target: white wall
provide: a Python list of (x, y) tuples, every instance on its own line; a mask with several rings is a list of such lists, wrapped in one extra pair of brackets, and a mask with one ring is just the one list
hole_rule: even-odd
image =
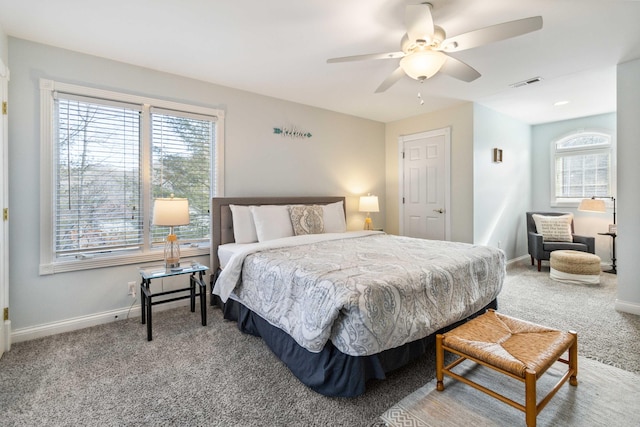
[(1, 25), (0, 27), (0, 59), (5, 66), (8, 66), (8, 38)]
[[(531, 126), (478, 104), (474, 104), (474, 125), (473, 140), (474, 161), (473, 174), (474, 190), (473, 194), (474, 202), (474, 243), (499, 247), (504, 250), (508, 259), (514, 259), (528, 253), (525, 213), (529, 208), (531, 197), (531, 152)], [(503, 163), (493, 163), (493, 148), (503, 149)]]
[(617, 251), (618, 265), (618, 298), (616, 302), (616, 309), (640, 315), (640, 278), (638, 271), (638, 244), (640, 240), (640, 221), (638, 217), (640, 210), (640, 103), (640, 59), (618, 65), (617, 72), (617, 89), (618, 173), (618, 199), (619, 203)]
[[(146, 69), (9, 37), (10, 88), (11, 112), (9, 119), (10, 204), (12, 209), (10, 228), (10, 303), (14, 337), (26, 340), (40, 334), (59, 332), (55, 325), (84, 325), (108, 320), (129, 307), (131, 300), (127, 295), (127, 282), (140, 279), (135, 265), (43, 276), (38, 276), (39, 252), (39, 79), (44, 78), (146, 96), (225, 109), (225, 196), (273, 195), (347, 195), (348, 227), (360, 229), (365, 216), (357, 211), (358, 196), (369, 191), (380, 196), (381, 209), (377, 221), (384, 222), (385, 203), (385, 159), (384, 124)], [(295, 126), (313, 134), (310, 139), (286, 139), (273, 134), (273, 127)], [(208, 265), (208, 256), (198, 260)]]
[[(613, 222), (612, 210), (607, 214), (583, 212), (577, 211), (576, 207), (550, 207), (551, 193), (551, 146), (552, 142), (570, 133), (583, 129), (598, 129), (610, 131), (615, 137), (616, 131), (616, 113), (598, 115), (532, 126), (532, 211), (547, 211), (570, 212), (574, 213), (574, 227), (577, 234), (596, 237), (596, 254), (601, 258), (603, 263), (611, 263), (611, 246), (612, 242), (610, 236), (601, 236), (596, 233), (608, 231), (608, 225)], [(618, 182), (620, 182), (620, 175), (618, 170)]]
[[(530, 203), (530, 126), (479, 105), (470, 103), (465, 103), (455, 107), (389, 123), (386, 127), (386, 205), (387, 209), (385, 230), (391, 233), (399, 233), (399, 208), (400, 204), (398, 142), (400, 136), (450, 127), (452, 143), (451, 158), (451, 193), (452, 240), (457, 241), (498, 246), (498, 241), (511, 260), (527, 253), (524, 214)], [(506, 161), (501, 164), (491, 163), (491, 149), (502, 146)]]
[(473, 103), (464, 103), (459, 106), (398, 121), (387, 123), (385, 140), (386, 150), (386, 218), (385, 231), (395, 234), (399, 234), (399, 208), (400, 204), (399, 179), (398, 137), (402, 136), (449, 127), (451, 128), (451, 223), (452, 236), (450, 240), (473, 243), (473, 217), (474, 213), (473, 196)]

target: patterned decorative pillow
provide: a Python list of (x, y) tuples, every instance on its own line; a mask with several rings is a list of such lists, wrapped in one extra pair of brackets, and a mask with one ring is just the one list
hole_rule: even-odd
[(295, 235), (317, 234), (325, 232), (324, 231), (323, 207), (316, 205), (311, 206), (305, 205), (293, 205), (289, 207), (291, 221)]
[(533, 214), (532, 216), (536, 225), (537, 232), (543, 236), (543, 241), (572, 242), (573, 240), (571, 230), (571, 226), (573, 219), (573, 215), (569, 214), (556, 216), (546, 216), (538, 214)]

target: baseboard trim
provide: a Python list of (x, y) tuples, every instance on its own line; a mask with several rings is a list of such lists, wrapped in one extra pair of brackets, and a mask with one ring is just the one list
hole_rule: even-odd
[(624, 301), (616, 299), (615, 303), (615, 307), (616, 311), (628, 313), (638, 315), (640, 315), (640, 304), (634, 302)]
[[(12, 343), (27, 341), (52, 335), (73, 331), (129, 318), (140, 317), (140, 304), (137, 299), (130, 308), (128, 307), (67, 319), (60, 321), (9, 331)], [(153, 313), (157, 312), (188, 305), (190, 300), (186, 299), (187, 300), (175, 301), (153, 307)], [(199, 305), (199, 299), (197, 298), (196, 304)]]
[(529, 258), (529, 255), (524, 255), (513, 259), (507, 260), (507, 266), (509, 266), (513, 264)]
[[(530, 258), (530, 255), (524, 255), (513, 259), (507, 260), (507, 267), (524, 260)], [(606, 262), (601, 262), (601, 270), (604, 272), (609, 269), (611, 268), (611, 264)], [(546, 260), (545, 261), (548, 265), (549, 261), (550, 260)]]

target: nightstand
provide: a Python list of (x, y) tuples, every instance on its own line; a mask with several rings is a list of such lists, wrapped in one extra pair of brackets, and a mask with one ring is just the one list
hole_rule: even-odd
[[(166, 269), (164, 265), (141, 268), (139, 270), (142, 280), (140, 287), (141, 303), (141, 323), (147, 325), (147, 337), (148, 341), (152, 341), (152, 306), (156, 305), (189, 298), (191, 312), (195, 312), (195, 300), (198, 295), (200, 299), (201, 321), (203, 326), (206, 326), (206, 283), (203, 279), (203, 273), (208, 270), (208, 267), (197, 264), (193, 264), (183, 268)], [(189, 287), (162, 292), (152, 293), (150, 289), (151, 280), (186, 274), (190, 274), (189, 281)], [(177, 293), (183, 294), (172, 298), (166, 298), (154, 301), (154, 298)], [(188, 292), (185, 296), (184, 292)]]

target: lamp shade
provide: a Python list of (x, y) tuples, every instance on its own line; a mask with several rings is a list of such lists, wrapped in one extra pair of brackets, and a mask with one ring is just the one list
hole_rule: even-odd
[(188, 199), (184, 198), (175, 198), (160, 198), (155, 200), (153, 214), (153, 224), (159, 226), (172, 226), (189, 225), (189, 208)]
[(429, 50), (423, 50), (421, 51), (416, 51), (405, 56), (400, 61), (400, 65), (407, 75), (417, 80), (423, 80), (431, 77), (440, 70), (447, 58), (442, 52)]
[(359, 212), (379, 212), (378, 196), (367, 195), (369, 196), (361, 196), (359, 204)]
[(592, 198), (587, 199), (583, 199), (580, 203), (578, 209), (579, 211), (600, 212), (606, 212), (605, 200), (603, 200)]

